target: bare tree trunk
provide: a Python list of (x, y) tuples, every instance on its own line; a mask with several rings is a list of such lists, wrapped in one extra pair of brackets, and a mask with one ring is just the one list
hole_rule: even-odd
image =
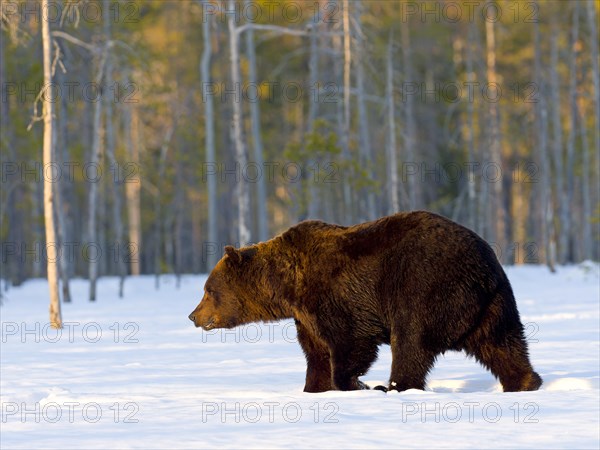
[[(591, 223), (592, 219), (590, 173), (591, 167), (589, 154), (590, 150), (587, 131), (585, 124), (583, 98), (583, 93), (578, 95), (579, 101), (575, 104), (579, 125), (582, 144), (582, 155), (581, 168), (582, 172), (581, 183), (582, 198), (581, 219), (581, 238), (576, 240), (580, 247), (579, 256), (585, 260), (591, 260), (593, 256), (593, 249), (594, 245), (593, 241)], [(581, 89), (583, 82), (578, 83)]]
[(390, 33), (387, 52), (386, 89), (388, 120), (387, 158), (388, 174), (387, 180), (388, 182), (388, 195), (389, 199), (388, 210), (388, 214), (399, 212), (398, 183), (396, 145), (395, 106), (393, 83), (394, 78), (393, 61), (393, 36), (391, 31)]
[[(32, 212), (30, 216), (33, 223), (32, 227), (33, 237), (33, 243), (42, 242), (44, 238), (44, 231), (39, 221), (39, 217), (44, 216), (44, 184), (36, 183), (31, 188)], [(39, 257), (34, 259), (32, 268), (33, 270), (32, 274), (34, 278), (39, 278), (44, 276), (44, 263), (43, 258)]]
[[(415, 156), (415, 139), (416, 135), (415, 130), (414, 95), (408, 95), (405, 99), (404, 119), (405, 127), (405, 136), (404, 145), (406, 158), (404, 163), (416, 164)], [(413, 83), (412, 64), (412, 56), (410, 38), (409, 22), (407, 21), (401, 25), (402, 50), (404, 78), (404, 86), (408, 86), (408, 83)], [(419, 197), (419, 187), (417, 175), (411, 175), (408, 179), (408, 206), (409, 210), (414, 210), (420, 206)]]
[[(598, 201), (598, 192), (600, 172), (599, 166), (600, 150), (600, 75), (599, 60), (598, 39), (599, 39), (597, 26), (598, 18), (596, 8), (596, 3), (592, 0), (588, 0), (587, 5), (587, 16), (590, 33), (590, 45), (592, 76), (594, 91), (594, 148), (593, 157), (590, 162), (591, 178), (592, 187), (595, 185), (596, 205)], [(593, 249), (598, 249), (598, 245), (590, 245), (592, 252), (590, 257), (598, 259), (600, 256), (598, 253), (594, 254)], [(588, 215), (587, 222), (591, 219)]]
[[(66, 200), (66, 177), (61, 177), (53, 184), (55, 199), (55, 212), (57, 220), (57, 234), (60, 245), (63, 250), (68, 235), (65, 217), (68, 213), (69, 208), (65, 206)], [(62, 95), (60, 101), (60, 109), (57, 121), (57, 128), (58, 136), (54, 138), (60, 145), (52, 147), (55, 152), (54, 158), (60, 167), (63, 167), (64, 157), (67, 153), (67, 111), (68, 105), (66, 95)], [(63, 302), (67, 303), (71, 303), (71, 297), (69, 284), (70, 268), (70, 258), (64, 251), (59, 261), (59, 270), (62, 286)], [(64, 80), (60, 80), (61, 88), (65, 89)]]
[[(207, 256), (207, 265), (210, 270), (218, 263), (219, 256), (213, 248), (218, 246), (217, 202), (217, 184), (216, 175), (208, 175), (207, 180), (208, 204), (208, 242), (201, 251)], [(208, 95), (204, 100), (205, 130), (205, 162), (208, 168), (216, 164), (215, 149), (214, 116), (214, 107), (212, 95)], [(211, 35), (212, 15), (208, 14), (203, 18), (203, 51), (200, 68), (202, 82), (206, 86), (210, 85), (211, 81), (210, 73), (212, 53), (212, 37)]]
[[(257, 208), (256, 208), (258, 231), (258, 241), (266, 241), (268, 238), (268, 231), (267, 208), (266, 183), (265, 176), (260, 176), (256, 182), (257, 194), (256, 202)], [(251, 125), (252, 129), (254, 150), (254, 160), (261, 171), (265, 170), (263, 155), (263, 145), (261, 133), (259, 100), (255, 100), (250, 102)], [(250, 85), (258, 88), (256, 64), (256, 58), (254, 42), (254, 33), (251, 27), (246, 32), (246, 43), (248, 58), (248, 73)], [(251, 5), (251, 0), (245, 0), (245, 6)]]
[(175, 210), (175, 228), (174, 232), (175, 260), (174, 267), (176, 278), (176, 286), (179, 290), (181, 282), (181, 275), (184, 269), (184, 250), (186, 246), (184, 242), (184, 224), (185, 202), (185, 181), (181, 162), (177, 162), (177, 173), (176, 194), (174, 202)]
[(534, 63), (535, 78), (540, 91), (539, 101), (535, 104), (536, 122), (536, 131), (537, 157), (539, 164), (541, 175), (541, 182), (537, 186), (537, 193), (540, 200), (536, 219), (539, 223), (540, 235), (542, 241), (540, 246), (542, 259), (553, 273), (555, 264), (553, 254), (555, 246), (551, 229), (553, 225), (553, 208), (551, 202), (552, 195), (549, 158), (548, 133), (548, 118), (546, 101), (548, 92), (546, 80), (544, 79), (541, 58), (541, 48), (539, 22), (534, 23), (534, 52), (535, 50)]
[[(50, 323), (53, 328), (62, 328), (62, 319), (59, 295), (57, 262), (58, 250), (55, 232), (52, 182), (49, 177), (44, 177), (44, 210), (47, 258), (47, 276), (49, 285), (50, 303)], [(45, 168), (53, 163), (54, 125), (54, 108), (53, 101), (48, 98), (42, 98), (44, 123), (43, 144), (43, 164)], [(42, 20), (43, 60), (44, 84), (48, 87), (52, 82), (52, 59), (51, 50), (52, 44), (50, 30), (49, 18), (45, 16)], [(42, 0), (42, 10), (48, 11), (48, 0)]]
[[(92, 247), (101, 248), (99, 241), (98, 243), (97, 224), (98, 192), (98, 180), (91, 180), (87, 180), (89, 185), (88, 200), (89, 213), (88, 218), (88, 242)], [(95, 101), (93, 108), (93, 126), (92, 149), (90, 164), (95, 171), (100, 171), (101, 144), (102, 128), (102, 101)], [(99, 255), (91, 254), (88, 267), (90, 284), (89, 301), (96, 301), (96, 286), (98, 274), (98, 263)], [(99, 86), (103, 79), (104, 65), (108, 49), (106, 45), (96, 68), (96, 85)]]
[[(0, 208), (0, 224), (4, 224), (5, 217), (8, 216), (8, 241), (14, 245), (14, 256), (9, 262), (0, 264), (1, 277), (5, 280), (4, 290), (8, 290), (10, 285), (19, 286), (25, 278), (21, 243), (25, 242), (23, 235), (23, 227), (18, 225), (24, 223), (24, 212), (20, 206), (23, 202), (24, 191), (22, 183), (16, 182), (7, 186), (3, 185), (1, 190), (5, 204)], [(3, 153), (3, 157), (9, 157), (8, 161), (17, 162), (17, 153), (15, 147), (15, 127), (11, 126), (9, 112), (9, 101), (0, 101), (0, 130), (2, 142), (2, 149), (7, 149)], [(7, 91), (9, 86), (6, 71), (6, 49), (8, 45), (8, 39), (3, 38), (0, 43), (0, 85), (2, 92), (2, 99), (8, 99)], [(0, 298), (2, 292), (0, 288)], [(8, 273), (4, 272), (7, 268)]]
[[(250, 198), (248, 184), (242, 175), (247, 167), (248, 156), (243, 134), (242, 112), (241, 97), (237, 102), (234, 95), (233, 106), (233, 135), (236, 151), (236, 163), (238, 164), (240, 172), (237, 187), (238, 219), (238, 237), (240, 246), (244, 246), (251, 242), (249, 223), (250, 225)], [(239, 62), (239, 46), (238, 44), (239, 36), (236, 29), (235, 15), (229, 13), (228, 22), (230, 45), (231, 81), (235, 90), (241, 90), (241, 80)], [(235, 11), (235, 4), (234, 0), (229, 0), (228, 5), (229, 11)]]
[[(112, 214), (114, 230), (115, 243), (116, 267), (119, 278), (119, 286), (118, 295), (122, 299), (125, 278), (126, 274), (126, 269), (124, 257), (126, 253), (122, 245), (123, 241), (123, 226), (121, 216), (122, 203), (121, 194), (121, 178), (120, 167), (115, 154), (115, 141), (113, 121), (113, 110), (112, 99), (108, 92), (112, 84), (112, 65), (110, 53), (108, 54), (106, 61), (105, 85), (107, 88), (104, 93), (103, 99), (105, 102), (105, 143), (106, 151), (109, 161), (113, 168), (112, 198)], [(107, 41), (111, 40), (110, 18), (110, 6), (111, 0), (104, 0), (103, 12), (104, 34)]]
[(163, 221), (161, 210), (161, 186), (165, 173), (166, 159), (175, 126), (171, 125), (167, 130), (161, 146), (160, 156), (158, 168), (158, 176), (154, 194), (155, 198), (154, 209), (155, 219), (154, 226), (154, 245), (155, 243), (154, 256), (155, 288), (158, 289), (160, 284), (161, 264), (162, 237), (161, 228)]
[(550, 40), (551, 50), (550, 76), (552, 113), (551, 118), (553, 133), (553, 143), (552, 143), (555, 186), (555, 201), (558, 206), (560, 222), (558, 232), (558, 262), (564, 264), (566, 260), (567, 240), (564, 224), (565, 217), (568, 213), (567, 205), (564, 203), (563, 152), (563, 142), (561, 117), (560, 84), (558, 69), (559, 60), (558, 56), (558, 27), (553, 19)]
[(140, 275), (141, 271), (140, 251), (141, 249), (141, 225), (140, 196), (141, 180), (139, 176), (139, 120), (137, 111), (133, 105), (127, 104), (124, 110), (124, 121), (125, 141), (129, 163), (133, 165), (133, 174), (125, 180), (125, 187), (128, 221), (128, 247), (126, 251), (126, 255), (129, 260), (131, 275), (135, 276)]
[[(369, 122), (366, 105), (365, 94), (365, 87), (364, 64), (368, 56), (365, 46), (361, 17), (363, 9), (363, 4), (360, 0), (355, 2), (356, 8), (357, 39), (358, 45), (358, 57), (355, 61), (357, 90), (357, 98), (359, 118), (359, 127), (360, 155), (361, 165), (365, 171), (368, 181), (373, 182), (373, 157), (371, 149), (371, 141), (369, 129)], [(372, 220), (376, 218), (377, 214), (375, 208), (375, 198), (373, 190), (374, 186), (367, 186), (360, 195), (365, 203), (364, 211), (359, 211), (361, 220)]]
[[(317, 24), (313, 23), (311, 27), (310, 40), (309, 73), (310, 90), (314, 89), (318, 90), (319, 76), (318, 52), (317, 39)], [(320, 206), (319, 190), (317, 184), (317, 180), (313, 178), (308, 181), (309, 192), (308, 213), (308, 217), (314, 219), (318, 218)], [(312, 96), (309, 101), (307, 127), (307, 133), (310, 134), (314, 132), (314, 123), (317, 117), (319, 102)], [(308, 162), (311, 167), (320, 162), (313, 160)]]
[[(350, 160), (349, 140), (350, 138), (350, 121), (351, 115), (350, 102), (351, 80), (351, 35), (349, 15), (349, 4), (348, 0), (342, 0), (343, 51), (344, 59), (343, 71), (343, 120), (341, 132), (342, 160), (346, 162)], [(343, 182), (344, 223), (347, 225), (353, 221), (352, 206), (352, 191), (348, 180), (344, 179)]]
[[(467, 99), (467, 124), (466, 128), (467, 154), (467, 159), (469, 164), (475, 163), (475, 133), (474, 129), (475, 123), (474, 99)], [(475, 175), (473, 170), (469, 169), (467, 176), (468, 190), (468, 225), (472, 230), (476, 230), (477, 209), (476, 186)], [(473, 22), (469, 20), (468, 29), (468, 38), (466, 44), (466, 60), (467, 80), (472, 86), (476, 79), (473, 63), (473, 43), (475, 38), (473, 30), (475, 26)]]
[(574, 172), (575, 148), (575, 143), (577, 131), (577, 69), (576, 65), (577, 57), (577, 51), (576, 47), (579, 36), (579, 2), (572, 3), (573, 7), (573, 13), (571, 33), (569, 48), (569, 132), (567, 143), (566, 170), (566, 188), (564, 192), (563, 201), (567, 205), (562, 225), (565, 227), (566, 249), (566, 260), (562, 262), (573, 262), (573, 248), (574, 242), (572, 218), (573, 214), (572, 201), (573, 203), (575, 177)]
[[(504, 202), (503, 181), (503, 171), (501, 149), (498, 103), (491, 101), (489, 103), (490, 155), (491, 162), (495, 165), (499, 174), (499, 179), (493, 181), (493, 189), (491, 197), (492, 217), (492, 222), (494, 225), (494, 232), (493, 237), (494, 241), (501, 251), (503, 257), (507, 253), (506, 224), (506, 211)], [(486, 26), (487, 68), (487, 81), (489, 86), (497, 85), (495, 38), (494, 22), (487, 20)], [(504, 262), (502, 257), (501, 262)]]

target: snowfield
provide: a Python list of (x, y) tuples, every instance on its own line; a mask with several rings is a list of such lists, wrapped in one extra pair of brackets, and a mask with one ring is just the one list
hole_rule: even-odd
[[(127, 279), (124, 299), (118, 299), (116, 278), (105, 278), (99, 281), (97, 303), (86, 301), (88, 283), (81, 279), (72, 281), (73, 304), (63, 304), (64, 329), (60, 333), (48, 327), (48, 296), (46, 280), (33, 280), (5, 293), (1, 313), (1, 448), (272, 448), (458, 447), (521, 448), (599, 448), (600, 444), (600, 320), (600, 268), (594, 262), (559, 268), (556, 275), (539, 266), (507, 267), (523, 321), (527, 329), (532, 363), (545, 381), (541, 391), (503, 394), (500, 384), (482, 367), (458, 352), (441, 356), (429, 377), (428, 390), (386, 394), (378, 391), (303, 393), (305, 361), (296, 339), (293, 322), (245, 326), (234, 330), (205, 332), (194, 327), (187, 317), (200, 300), (205, 276), (183, 276), (179, 290), (172, 276), (162, 276), (160, 290), (155, 290), (153, 276)], [(391, 363), (389, 347), (383, 346), (377, 363), (362, 379), (372, 386), (387, 382)]]

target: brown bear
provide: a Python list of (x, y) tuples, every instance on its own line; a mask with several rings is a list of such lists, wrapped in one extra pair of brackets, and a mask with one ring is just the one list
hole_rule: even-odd
[(367, 387), (357, 378), (366, 373), (376, 359), (379, 344), (390, 344), (393, 358), (388, 389), (401, 391), (413, 388), (424, 390), (427, 376), (438, 355), (450, 350), (463, 351), (473, 356), (499, 379), (505, 391), (537, 390), (543, 381), (530, 365), (527, 344), (510, 283), (490, 246), (474, 232), (444, 217), (424, 211), (397, 214), (374, 221), (347, 227), (312, 220), (302, 222), (271, 240), (239, 249), (227, 245), (224, 255), (207, 279), (203, 299), (189, 317), (196, 326), (206, 329), (229, 328), (252, 322), (294, 318), (299, 341), (307, 360), (305, 392), (360, 389)]

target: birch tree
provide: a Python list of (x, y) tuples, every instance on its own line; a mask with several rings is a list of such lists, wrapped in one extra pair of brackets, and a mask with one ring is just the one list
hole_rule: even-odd
[[(54, 220), (53, 189), (51, 178), (44, 176), (44, 211), (47, 257), (47, 274), (50, 298), (50, 323), (53, 328), (62, 328), (62, 318), (58, 284), (57, 258), (59, 257), (56, 237)], [(53, 163), (54, 123), (54, 105), (52, 99), (42, 95), (44, 129), (43, 136), (43, 167), (49, 167)], [(52, 57), (51, 53), (52, 43), (49, 20), (47, 16), (42, 18), (43, 63), (44, 85), (49, 87), (52, 82)], [(42, 11), (48, 11), (48, 0), (42, 0)]]

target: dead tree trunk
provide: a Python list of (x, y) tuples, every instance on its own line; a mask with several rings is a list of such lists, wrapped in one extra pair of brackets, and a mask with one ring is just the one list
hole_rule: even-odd
[(573, 249), (574, 245), (573, 228), (573, 209), (572, 205), (574, 193), (574, 187), (575, 177), (574, 173), (575, 151), (575, 145), (577, 130), (577, 44), (579, 37), (579, 2), (573, 2), (573, 12), (571, 34), (569, 44), (569, 133), (567, 141), (566, 170), (566, 188), (564, 192), (563, 201), (567, 205), (565, 215), (562, 219), (565, 230), (565, 254), (566, 258), (563, 262), (573, 262)]
[[(55, 212), (57, 220), (57, 234), (63, 253), (60, 259), (59, 264), (63, 302), (67, 303), (71, 303), (71, 297), (69, 284), (70, 270), (70, 258), (64, 251), (64, 245), (68, 238), (67, 225), (65, 217), (68, 213), (65, 184), (67, 183), (65, 177), (61, 177), (54, 183), (55, 207)], [(67, 112), (68, 104), (66, 95), (62, 95), (60, 101), (60, 109), (57, 120), (57, 129), (58, 135), (55, 140), (60, 144), (57, 146), (53, 146), (55, 153), (54, 157), (60, 168), (65, 161), (64, 156), (67, 155)], [(61, 87), (65, 93), (64, 79), (60, 79)]]
[[(62, 319), (58, 283), (58, 272), (57, 268), (58, 250), (54, 223), (53, 192), (51, 177), (44, 177), (44, 210), (47, 258), (47, 276), (49, 285), (50, 303), (50, 323), (53, 328), (62, 328)], [(43, 106), (44, 129), (43, 136), (43, 167), (49, 167), (53, 163), (54, 125), (54, 105), (52, 99), (44, 97), (42, 98)], [(52, 65), (50, 25), (48, 17), (43, 17), (42, 22), (43, 61), (44, 83), (48, 87), (52, 82)], [(42, 10), (48, 11), (48, 0), (42, 0)]]
[(139, 123), (138, 110), (131, 104), (126, 104), (124, 111), (124, 123), (125, 141), (128, 159), (133, 166), (133, 174), (125, 180), (125, 188), (127, 208), (128, 224), (128, 247), (126, 253), (129, 261), (131, 274), (135, 276), (140, 275), (141, 269), (140, 253), (142, 244), (141, 239), (141, 208), (140, 199), (141, 179), (139, 175), (139, 150), (140, 146)]
[[(490, 142), (489, 146), (490, 150), (490, 161), (496, 168), (499, 175), (497, 179), (493, 180), (493, 187), (490, 205), (492, 208), (493, 239), (495, 243), (501, 251), (501, 255), (507, 254), (506, 223), (506, 210), (504, 202), (503, 181), (503, 170), (501, 150), (501, 142), (498, 105), (497, 102), (490, 101), (488, 110), (489, 118)], [(486, 25), (487, 71), (487, 82), (490, 87), (497, 86), (495, 38), (494, 22), (487, 20)], [(505, 262), (503, 256), (500, 262)]]
[(388, 119), (387, 159), (388, 173), (387, 181), (388, 187), (388, 214), (399, 212), (398, 183), (396, 144), (395, 107), (393, 82), (394, 78), (393, 61), (393, 36), (391, 32), (390, 33), (388, 44), (387, 55), (386, 86), (387, 107)]
[[(404, 141), (405, 157), (404, 163), (417, 164), (415, 152), (415, 141), (416, 135), (415, 130), (414, 95), (408, 94), (404, 99), (404, 111), (405, 137)], [(412, 71), (412, 60), (409, 24), (407, 20), (401, 27), (402, 48), (404, 79), (404, 87), (407, 88), (412, 83), (414, 83)], [(408, 177), (407, 181), (408, 189), (408, 206), (409, 210), (414, 210), (418, 207), (419, 189), (417, 173)]]
[[(345, 162), (350, 160), (350, 152), (349, 148), (351, 109), (350, 104), (351, 78), (351, 35), (349, 15), (349, 4), (348, 0), (342, 0), (343, 49), (343, 117), (341, 137), (342, 151), (342, 158)], [(351, 186), (347, 180), (343, 180), (344, 223), (348, 224), (352, 222), (354, 218), (352, 212), (352, 193)]]
[[(474, 99), (467, 99), (467, 125), (466, 129), (467, 155), (468, 163), (471, 164), (475, 163), (475, 129), (474, 131), (475, 122)], [(476, 185), (475, 175), (473, 170), (469, 170), (467, 175), (468, 193), (468, 224), (471, 229), (476, 230), (477, 210)], [(472, 86), (476, 79), (473, 63), (473, 42), (475, 38), (473, 30), (475, 26), (471, 20), (468, 25), (468, 39), (465, 46), (466, 50), (465, 60), (466, 60), (467, 80)]]
[[(312, 23), (310, 34), (309, 78), (310, 88), (318, 91), (319, 87), (319, 64), (317, 40), (318, 39), (317, 30), (317, 24)], [(314, 177), (308, 181), (309, 192), (308, 213), (308, 218), (314, 219), (319, 218), (320, 201), (317, 183)], [(314, 132), (314, 123), (317, 117), (319, 104), (313, 95), (309, 101), (307, 127), (307, 133), (310, 134)], [(314, 167), (314, 164), (319, 164), (319, 161), (311, 160), (308, 167)]]
[[(237, 99), (233, 95), (233, 139), (235, 144), (236, 154), (236, 162), (239, 169), (237, 187), (238, 221), (238, 237), (240, 246), (244, 246), (251, 242), (249, 223), (250, 225), (250, 198), (248, 184), (243, 175), (247, 166), (248, 159), (246, 146), (244, 141), (243, 130), (241, 97)], [(233, 85), (233, 89), (241, 91), (241, 79), (239, 63), (239, 35), (236, 29), (235, 14), (231, 13), (228, 18), (228, 23), (230, 43), (231, 80)], [(228, 8), (231, 12), (235, 11), (235, 4), (234, 0), (229, 0), (228, 4)]]
[[(207, 258), (206, 262), (209, 271), (215, 266), (219, 258), (216, 249), (218, 242), (217, 201), (217, 182), (216, 175), (211, 174), (207, 176), (208, 209), (207, 213), (208, 237), (208, 242), (204, 244), (202, 252)], [(205, 156), (205, 163), (207, 168), (216, 165), (215, 146), (214, 117), (214, 107), (212, 95), (208, 95), (204, 100)], [(212, 20), (212, 15), (208, 14), (203, 18), (203, 51), (201, 60), (200, 69), (202, 83), (206, 86), (210, 86), (211, 80), (210, 72), (212, 57), (212, 39), (211, 32)]]
[[(597, 187), (599, 184), (600, 171), (599, 167), (600, 163), (599, 159), (600, 157), (600, 77), (599, 58), (598, 41), (599, 37), (597, 24), (598, 18), (596, 7), (596, 3), (592, 0), (588, 0), (587, 5), (587, 16), (590, 33), (590, 47), (592, 75), (594, 90), (594, 150), (589, 166), (592, 171), (591, 176), (591, 181), (592, 185)], [(592, 252), (590, 257), (598, 259), (600, 255)], [(592, 200), (592, 204), (597, 204), (598, 200), (597, 196), (598, 192), (596, 191), (595, 199), (596, 203)], [(590, 245), (591, 249), (598, 247)], [(587, 221), (591, 220), (588, 216)]]
[[(593, 250), (594, 246), (591, 227), (593, 218), (592, 217), (590, 172), (592, 169), (590, 158), (590, 149), (588, 137), (588, 131), (586, 127), (583, 102), (584, 96), (583, 92), (579, 92), (576, 106), (577, 119), (580, 127), (579, 131), (582, 146), (581, 167), (582, 174), (581, 179), (581, 197), (582, 201), (581, 210), (581, 232), (580, 239), (576, 239), (579, 249), (578, 256), (584, 260), (591, 260), (593, 257)], [(584, 85), (584, 80), (580, 79), (578, 84), (580, 90)]]
[(554, 203), (558, 205), (558, 213), (560, 221), (557, 232), (558, 236), (558, 262), (564, 264), (566, 257), (567, 240), (563, 223), (565, 217), (568, 213), (567, 205), (563, 201), (564, 189), (563, 139), (561, 117), (560, 82), (558, 70), (559, 59), (558, 42), (558, 27), (553, 19), (550, 38), (551, 52), (550, 75), (551, 98), (552, 110), (551, 117), (553, 136), (552, 151), (554, 171), (555, 189)]
[[(365, 93), (365, 84), (364, 65), (368, 57), (362, 26), (362, 22), (361, 18), (363, 6), (362, 0), (355, 2), (356, 8), (356, 38), (358, 50), (357, 52), (358, 58), (355, 58), (358, 109), (359, 119), (359, 140), (360, 144), (359, 153), (361, 165), (369, 182), (373, 182), (373, 157), (371, 149), (371, 141), (369, 129), (369, 120), (366, 106)], [(361, 199), (365, 204), (363, 208), (366, 213), (362, 215), (361, 220), (374, 220), (376, 217), (374, 187), (370, 185), (360, 193)]]
[(543, 74), (541, 58), (541, 41), (540, 36), (539, 23), (534, 23), (534, 69), (536, 82), (539, 87), (540, 94), (538, 103), (535, 104), (537, 157), (542, 175), (541, 180), (537, 187), (537, 195), (540, 200), (538, 210), (536, 214), (536, 220), (539, 224), (540, 235), (542, 241), (540, 246), (543, 251), (541, 252), (542, 258), (552, 272), (555, 270), (554, 251), (555, 245), (553, 238), (552, 228), (554, 219), (553, 216), (553, 209), (551, 201), (552, 197), (551, 192), (548, 135), (547, 92), (547, 84)]
[(155, 282), (155, 288), (158, 289), (160, 285), (161, 263), (162, 243), (163, 243), (161, 230), (163, 222), (161, 210), (161, 187), (165, 174), (167, 156), (171, 140), (175, 126), (171, 125), (167, 130), (164, 137), (160, 152), (158, 166), (158, 175), (154, 193), (154, 213), (155, 217), (154, 238), (154, 260)]
[[(105, 83), (106, 89), (103, 96), (105, 113), (105, 142), (106, 154), (112, 167), (113, 178), (111, 186), (113, 228), (114, 226), (115, 250), (117, 275), (119, 276), (119, 286), (118, 295), (122, 299), (126, 270), (123, 245), (123, 226), (121, 216), (122, 203), (121, 180), (121, 170), (115, 154), (115, 139), (113, 121), (113, 108), (112, 99), (108, 92), (112, 84), (112, 68), (111, 55), (107, 53)], [(110, 4), (111, 0), (104, 0), (103, 14), (104, 30), (105, 38), (107, 42), (111, 40), (110, 18)]]
[[(266, 188), (266, 181), (264, 176), (259, 176), (256, 185), (256, 191), (257, 195), (256, 202), (257, 228), (259, 241), (264, 241), (268, 239), (267, 203)], [(263, 145), (261, 133), (259, 100), (250, 101), (251, 128), (253, 137), (254, 161), (261, 171), (265, 170), (263, 155)], [(256, 58), (253, 29), (250, 27), (246, 33), (246, 43), (248, 59), (248, 75), (250, 85), (258, 89), (256, 62)], [(245, 0), (245, 5), (250, 5), (251, 0)]]
[[(97, 228), (98, 184), (98, 176), (92, 179), (87, 180), (89, 185), (88, 200), (88, 242), (91, 248), (101, 248), (98, 241)], [(96, 101), (93, 105), (93, 129), (92, 146), (90, 162), (93, 172), (100, 173), (101, 142), (102, 128), (102, 101)], [(98, 273), (98, 265), (99, 253), (93, 252), (90, 256), (88, 264), (89, 280), (90, 282), (89, 301), (96, 301), (96, 288)], [(96, 86), (100, 86), (103, 78), (104, 66), (107, 53), (107, 46), (105, 46), (96, 67)]]

